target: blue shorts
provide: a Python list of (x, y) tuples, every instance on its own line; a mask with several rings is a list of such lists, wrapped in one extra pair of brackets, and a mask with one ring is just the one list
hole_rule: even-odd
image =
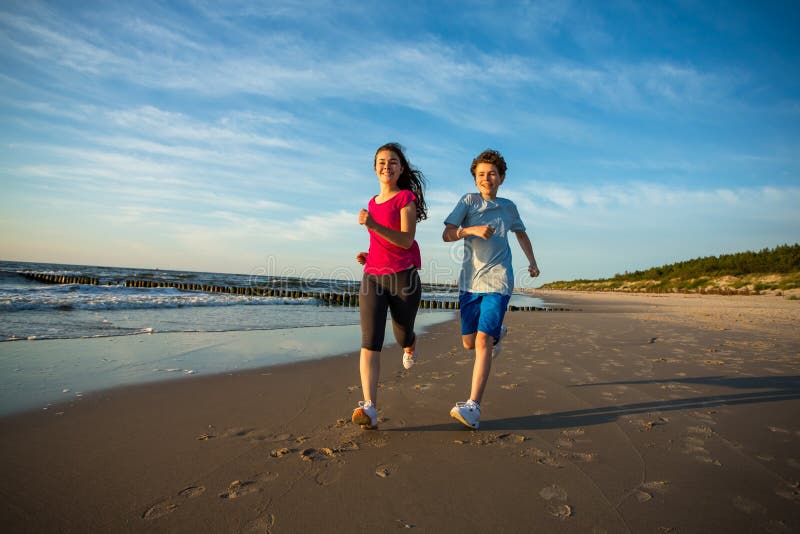
[(480, 293), (460, 292), (459, 297), (462, 335), (474, 334), (479, 331), (498, 339), (506, 310), (511, 296), (498, 293)]

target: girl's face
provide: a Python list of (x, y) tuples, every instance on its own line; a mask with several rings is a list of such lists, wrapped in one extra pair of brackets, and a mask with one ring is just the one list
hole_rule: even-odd
[(382, 150), (376, 154), (375, 161), (375, 172), (380, 182), (389, 185), (395, 185), (403, 170), (400, 160), (397, 154), (390, 150)]

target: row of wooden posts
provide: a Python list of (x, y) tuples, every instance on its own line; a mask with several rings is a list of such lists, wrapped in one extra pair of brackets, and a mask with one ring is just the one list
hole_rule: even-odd
[(25, 278), (43, 283), (56, 284), (74, 284), (95, 285), (99, 285), (98, 279), (86, 276), (81, 276), (59, 275), (40, 273), (22, 273)]
[[(321, 301), (326, 305), (350, 307), (359, 307), (359, 295), (355, 293), (334, 293), (310, 292), (253, 286), (246, 287), (230, 286), (222, 286), (135, 279), (125, 280), (119, 284), (125, 287), (142, 288), (173, 288), (185, 291), (196, 291), (214, 293), (222, 293), (249, 296), (261, 296), (291, 298), (312, 298)], [(55, 284), (72, 284), (99, 285), (99, 279), (86, 276), (57, 275), (41, 273), (24, 273), (25, 278), (44, 283)], [(459, 309), (459, 302), (423, 299), (419, 306), (424, 309)], [(508, 311), (554, 311), (554, 308), (544, 308), (532, 306), (509, 306)]]

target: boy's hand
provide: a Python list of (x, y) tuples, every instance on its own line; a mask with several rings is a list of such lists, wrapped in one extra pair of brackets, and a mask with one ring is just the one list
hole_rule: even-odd
[(358, 220), (359, 224), (364, 225), (368, 228), (370, 228), (373, 222), (368, 210), (362, 208), (359, 213)]
[(470, 234), (483, 239), (487, 240), (492, 237), (495, 232), (495, 228), (489, 225), (482, 226), (475, 226), (470, 228)]
[(535, 277), (539, 276), (540, 272), (539, 267), (535, 264), (531, 264), (533, 265), (529, 265), (528, 269), (529, 273), (532, 278)]
[(356, 257), (356, 260), (359, 264), (363, 265), (366, 263), (367, 259), (368, 253), (363, 251), (358, 253)]

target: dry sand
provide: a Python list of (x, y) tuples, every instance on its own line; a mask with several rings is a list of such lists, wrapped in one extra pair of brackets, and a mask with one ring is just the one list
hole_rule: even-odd
[(495, 363), (484, 401), (481, 431), (472, 432), (448, 417), (449, 407), (467, 396), (473, 355), (460, 348), (456, 321), (436, 325), (419, 341), (420, 361), (411, 371), (403, 371), (397, 350), (384, 350), (380, 431), (364, 431), (348, 422), (360, 394), (356, 354), (259, 370), (131, 387), (91, 395), (65, 406), (0, 419), (2, 469), (0, 515), (4, 532), (381, 532), (409, 529), (419, 532), (589, 532), (594, 533), (799, 532), (800, 524), (800, 302), (773, 297), (598, 295), (548, 292), (546, 298), (573, 311), (508, 313), (504, 353)]

